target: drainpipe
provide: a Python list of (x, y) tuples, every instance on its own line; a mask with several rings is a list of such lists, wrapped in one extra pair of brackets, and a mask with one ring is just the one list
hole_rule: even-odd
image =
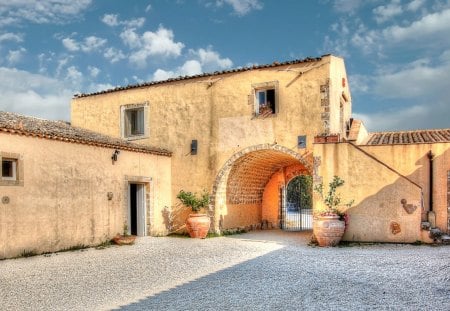
[(434, 155), (431, 150), (427, 153), (427, 154), (429, 161), (429, 211), (432, 212), (433, 210), (433, 161)]
[(427, 154), (429, 161), (429, 204), (428, 221), (430, 224), (431, 229), (436, 227), (436, 217), (434, 212), (433, 211), (433, 159), (435, 155), (433, 154), (431, 150), (427, 153)]

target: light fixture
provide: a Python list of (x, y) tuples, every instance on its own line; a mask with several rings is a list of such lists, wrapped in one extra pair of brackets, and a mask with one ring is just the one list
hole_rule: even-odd
[(112, 155), (111, 158), (113, 163), (118, 160), (118, 156), (120, 153), (120, 151), (116, 149)]

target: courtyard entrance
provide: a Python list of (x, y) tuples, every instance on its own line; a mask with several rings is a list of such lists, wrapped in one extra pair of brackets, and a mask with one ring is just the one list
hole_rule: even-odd
[(313, 221), (312, 208), (312, 179), (310, 175), (300, 175), (291, 179), (286, 186), (281, 188), (280, 195), (281, 199), (280, 210), (280, 228), (286, 231), (297, 231), (312, 230)]
[(252, 230), (257, 229), (271, 229), (280, 228), (292, 231), (305, 230), (311, 228), (312, 224), (311, 204), (305, 204), (305, 197), (308, 191), (297, 185), (300, 179), (302, 186), (306, 178), (295, 179), (299, 176), (311, 176), (312, 170), (312, 155), (306, 152), (300, 154), (290, 149), (280, 145), (265, 144), (246, 148), (232, 156), (225, 164), (218, 174), (213, 188), (211, 217), (214, 219), (213, 224), (214, 231), (219, 232), (236, 229)]

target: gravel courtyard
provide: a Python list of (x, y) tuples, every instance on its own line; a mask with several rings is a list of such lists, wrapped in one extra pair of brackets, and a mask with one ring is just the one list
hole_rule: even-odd
[(168, 237), (141, 237), (134, 246), (114, 246), (104, 249), (91, 249), (18, 259), (0, 261), (0, 309), (5, 310), (104, 310), (112, 309), (135, 310), (446, 310), (450, 310), (450, 247), (420, 246), (393, 244), (382, 244), (331, 248), (310, 247), (306, 245), (310, 233), (286, 233), (274, 230), (248, 233), (240, 235), (202, 240)]

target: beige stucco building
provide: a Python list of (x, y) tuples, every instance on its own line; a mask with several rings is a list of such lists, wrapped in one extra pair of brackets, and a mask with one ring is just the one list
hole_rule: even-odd
[[(89, 221), (85, 226), (83, 236), (87, 239), (117, 232), (124, 221), (130, 223), (129, 204), (117, 198), (128, 193), (129, 175), (148, 182), (144, 192), (151, 195), (146, 202), (143, 217), (148, 220), (144, 235), (168, 234), (168, 226), (162, 216), (165, 209), (175, 209), (177, 205), (176, 195), (180, 190), (195, 191), (207, 190), (211, 195), (210, 214), (215, 232), (236, 228), (279, 228), (286, 221), (284, 192), (289, 182), (299, 175), (312, 176), (314, 183), (328, 183), (335, 174), (347, 181), (341, 191), (344, 198), (356, 200), (348, 212), (350, 220), (344, 239), (351, 241), (430, 242), (427, 221), (442, 232), (449, 231), (450, 185), (450, 130), (438, 130), (385, 133), (368, 133), (361, 121), (351, 119), (352, 101), (343, 59), (330, 55), (320, 57), (224, 71), (121, 87), (96, 93), (76, 95), (71, 104), (71, 128), (93, 131), (120, 142), (120, 146), (134, 146), (120, 153), (118, 161), (110, 163), (111, 153), (119, 147), (109, 145), (95, 146), (46, 139), (44, 143), (56, 145), (41, 151), (43, 158), (52, 148), (61, 149), (56, 155), (50, 154), (61, 168), (51, 172), (59, 182), (54, 187), (64, 193), (57, 185), (64, 181), (73, 182), (71, 174), (88, 174), (84, 177), (91, 186), (89, 195), (81, 188), (75, 192), (82, 192), (88, 201), (98, 194), (98, 203), (106, 199), (106, 193), (113, 192), (120, 206), (115, 209), (114, 225), (102, 225), (99, 235), (89, 231)], [(43, 139), (8, 134), (9, 146), (16, 145), (11, 139), (28, 139), (27, 148), (14, 146), (1, 151), (19, 155), (31, 153)], [(105, 212), (99, 209), (94, 212), (105, 222)], [(29, 198), (42, 196), (44, 192), (36, 190)], [(8, 191), (30, 192), (17, 186)], [(319, 208), (320, 201), (315, 195), (314, 208)], [(38, 182), (42, 175), (36, 175), (29, 181)], [(25, 163), (25, 187), (29, 174)], [(116, 189), (109, 188), (109, 184), (117, 184)], [(73, 227), (77, 220), (70, 220)], [(75, 153), (81, 157), (69, 157)]]
[[(122, 233), (125, 222), (130, 232), (138, 235), (157, 234), (164, 225), (162, 214), (154, 212), (171, 205), (170, 185), (171, 181), (171, 153), (166, 150), (134, 144), (70, 126), (63, 122), (48, 121), (0, 111), (0, 155), (2, 163), (0, 186), (0, 259), (35, 253), (52, 252), (65, 249), (99, 244), (109, 240), (118, 233)], [(130, 221), (139, 219), (134, 215), (140, 213), (146, 216), (142, 221)]]

